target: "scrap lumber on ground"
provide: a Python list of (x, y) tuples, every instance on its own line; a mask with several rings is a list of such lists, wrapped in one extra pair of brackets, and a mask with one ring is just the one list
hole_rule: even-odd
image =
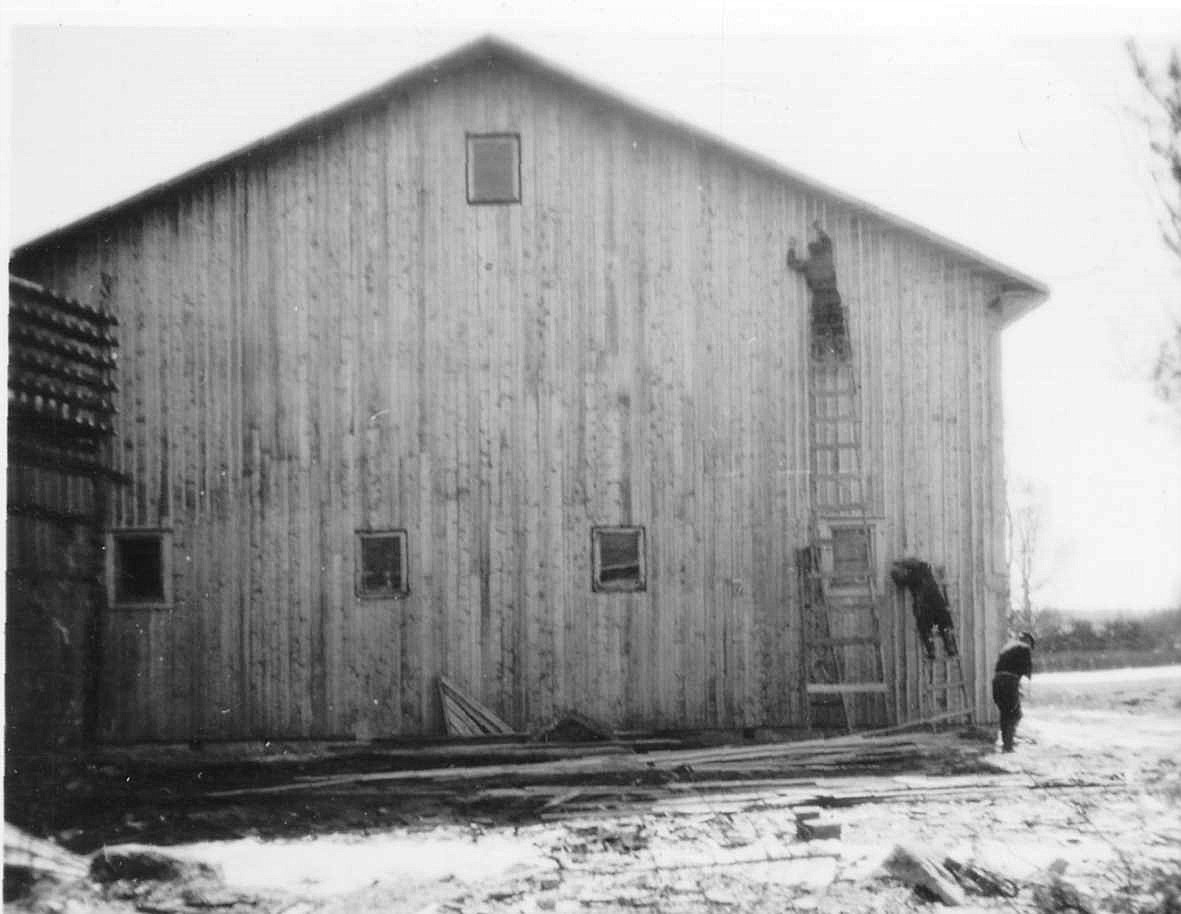
[(469, 781), (500, 776), (559, 777), (612, 773), (670, 771), (703, 763), (770, 758), (791, 758), (803, 760), (810, 756), (826, 756), (843, 749), (843, 756), (852, 759), (847, 750), (857, 745), (868, 746), (871, 753), (881, 750), (883, 746), (906, 744), (908, 738), (896, 737), (871, 743), (855, 737), (839, 737), (832, 739), (810, 739), (795, 743), (768, 743), (752, 746), (724, 746), (706, 750), (677, 749), (643, 753), (633, 752), (626, 747), (594, 757), (570, 758), (519, 765), (471, 765), (413, 770), (384, 771), (301, 778), (294, 783), (216, 792), (210, 796), (242, 796), (250, 794), (272, 794), (321, 788), (342, 784), (408, 781)]
[(569, 710), (560, 714), (548, 725), (539, 729), (533, 736), (534, 740), (544, 742), (567, 741), (610, 741), (615, 739), (615, 732), (611, 727), (603, 722), (575, 710)]
[(621, 749), (614, 752), (591, 757), (567, 759), (529, 764), (504, 764), (451, 767), (300, 778), (294, 782), (265, 787), (237, 789), (210, 793), (209, 797), (225, 797), (306, 791), (351, 784), (438, 781), (470, 781), (507, 776), (542, 775), (554, 777), (647, 770), (643, 757), (627, 750)]
[(963, 905), (966, 899), (963, 891), (948, 871), (933, 857), (902, 845), (897, 845), (882, 865), (886, 872), (905, 883), (922, 888), (934, 895), (946, 905), (953, 906)]
[(33, 836), (5, 821), (4, 830), (4, 865), (7, 876), (19, 872), (33, 878), (46, 875), (64, 879), (75, 879), (87, 877), (89, 864), (86, 859), (69, 851), (50, 841)]
[(839, 839), (842, 834), (842, 824), (827, 817), (817, 817), (809, 819), (797, 819), (797, 838), (804, 841), (834, 839)]
[(586, 777), (627, 774), (663, 774), (674, 778), (685, 771), (733, 767), (750, 771), (753, 762), (774, 762), (776, 769), (822, 767), (838, 769), (870, 765), (879, 762), (921, 758), (931, 750), (930, 745), (915, 737), (898, 736), (869, 739), (859, 736), (701, 749), (677, 749), (637, 753), (625, 744), (596, 756), (580, 751), (582, 757), (566, 758), (546, 762), (435, 767), (424, 769), (303, 777), (291, 783), (224, 791), (209, 794), (213, 797), (308, 791), (365, 783), (480, 781), (500, 777), (541, 778)]
[[(627, 744), (573, 747), (579, 756), (517, 764), (463, 765), (296, 778), (292, 783), (218, 791), (208, 796), (221, 797), (320, 791), (354, 792), (367, 784), (378, 790), (401, 783), (421, 789), (426, 785), (461, 785), (508, 778), (519, 784), (523, 781), (562, 781), (544, 796), (543, 803), (580, 784), (579, 795), (569, 796), (546, 812), (561, 815), (591, 806), (597, 810), (614, 795), (624, 804), (669, 798), (669, 791), (719, 789), (755, 790), (757, 784), (787, 787), (799, 779), (766, 777), (756, 781), (751, 774), (797, 771), (856, 770), (885, 762), (916, 761), (948, 751), (946, 740), (920, 735), (870, 738), (855, 736), (703, 749), (677, 749), (637, 753)], [(845, 789), (818, 797), (813, 789), (806, 797), (831, 807), (879, 801), (909, 801), (935, 793), (946, 796), (992, 790), (1061, 787), (1116, 786), (1109, 781), (1084, 784), (1040, 782), (1023, 775), (1002, 775), (979, 778), (895, 779), (870, 791)], [(605, 795), (587, 789), (595, 779), (632, 779), (633, 786), (608, 788)], [(703, 782), (693, 782), (692, 775), (704, 772), (711, 776)], [(639, 796), (644, 787), (652, 792), (646, 797)], [(637, 790), (637, 781), (646, 782)]]
[(987, 897), (996, 897), (1015, 898), (1019, 892), (1019, 885), (1013, 880), (973, 863), (963, 863), (948, 856), (943, 862), (943, 866), (969, 894)]
[(1004, 791), (1016, 792), (1057, 787), (1111, 789), (1112, 781), (1076, 782), (1044, 782), (1020, 775), (998, 775), (966, 778), (947, 778), (949, 784), (940, 784), (941, 777), (921, 780), (891, 777), (858, 777), (851, 782), (847, 778), (732, 781), (683, 782), (642, 786), (585, 785), (574, 791), (567, 785), (555, 784), (478, 790), (471, 798), (478, 802), (483, 800), (531, 803), (542, 820), (641, 815), (668, 816), (728, 815), (758, 809), (789, 808), (797, 818), (810, 809), (831, 810), (873, 803), (925, 802), (932, 800), (967, 799)]

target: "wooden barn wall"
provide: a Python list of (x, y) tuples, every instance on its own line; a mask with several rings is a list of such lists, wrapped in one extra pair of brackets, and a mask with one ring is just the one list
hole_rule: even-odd
[[(831, 231), (864, 387), (866, 437), (883, 559), (914, 552), (946, 566), (971, 674), (983, 670), (998, 641), (1002, 570), (998, 318), (986, 308), (994, 283), (932, 246), (708, 147), (535, 77), (505, 69), (454, 76), (327, 127), (318, 135), (237, 162), (159, 202), (141, 206), (22, 265), (27, 272), (87, 302), (106, 271), (123, 336), (117, 468), (134, 478), (114, 507), (114, 524), (171, 529), (175, 602), (170, 610), (112, 610), (106, 622), (105, 738), (115, 740), (372, 735), (439, 732), (435, 677), (446, 674), (520, 729), (572, 707), (624, 727), (728, 727), (800, 723), (798, 613), (793, 550), (807, 540), (806, 288), (783, 262), (788, 241), (819, 217)], [(467, 205), (464, 132), (521, 132), (523, 204)], [(634, 595), (591, 593), (590, 527), (638, 523), (647, 529), (648, 590)], [(357, 600), (353, 591), (355, 530), (406, 528), (412, 593), (401, 600)], [(918, 710), (914, 630), (895, 600), (885, 618), (900, 716)], [(975, 697), (988, 708), (983, 676)]]
[(5, 628), (6, 750), (9, 776), (28, 774), (38, 777), (45, 771), (19, 772), (26, 765), (45, 769), (47, 752), (78, 744), (84, 737), (89, 664), (88, 648), (92, 634), (90, 628), (96, 604), (95, 581), (98, 550), (94, 525), (87, 519), (95, 514), (95, 490), (92, 480), (69, 472), (9, 462), (7, 470), (8, 500), (6, 548)]

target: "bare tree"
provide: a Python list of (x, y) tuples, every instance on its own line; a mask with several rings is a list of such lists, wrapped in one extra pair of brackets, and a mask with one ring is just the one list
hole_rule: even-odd
[[(1149, 132), (1149, 147), (1163, 167), (1154, 175), (1163, 209), (1161, 228), (1164, 244), (1181, 260), (1181, 55), (1173, 48), (1165, 68), (1163, 80), (1155, 74), (1133, 41), (1128, 41), (1127, 48), (1136, 76), (1152, 105), (1152, 113), (1142, 118)], [(1153, 381), (1158, 396), (1165, 402), (1181, 411), (1181, 313), (1175, 319), (1171, 333), (1161, 344), (1153, 370)]]
[(1014, 484), (1007, 503), (1010, 573), (1015, 586), (1014, 599), (1010, 609), (1010, 626), (1016, 629), (1035, 631), (1038, 613), (1035, 603), (1036, 594), (1046, 583), (1045, 572), (1042, 563), (1045, 514), (1042, 501), (1033, 483), (1027, 480)]

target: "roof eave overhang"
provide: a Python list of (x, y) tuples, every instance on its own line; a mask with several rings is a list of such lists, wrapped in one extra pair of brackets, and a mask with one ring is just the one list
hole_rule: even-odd
[(1049, 289), (1041, 283), (1024, 283), (1004, 285), (992, 305), (999, 311), (1002, 327), (1008, 327), (1045, 302), (1049, 297)]

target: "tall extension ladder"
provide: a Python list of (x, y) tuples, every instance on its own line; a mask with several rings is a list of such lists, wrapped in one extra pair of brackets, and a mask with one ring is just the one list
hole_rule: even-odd
[(852, 731), (859, 707), (858, 696), (881, 695), (886, 707), (881, 719), (888, 721), (893, 711), (882, 648), (874, 536), (869, 521), (869, 497), (864, 473), (861, 425), (862, 413), (861, 394), (850, 352), (843, 359), (830, 352), (818, 352), (810, 346), (809, 392), (811, 517), (810, 522), (810, 545), (796, 552), (803, 607), (805, 722), (811, 730), (820, 709), (828, 711), (826, 723), (831, 726), (832, 711), (838, 712), (842, 728)]

